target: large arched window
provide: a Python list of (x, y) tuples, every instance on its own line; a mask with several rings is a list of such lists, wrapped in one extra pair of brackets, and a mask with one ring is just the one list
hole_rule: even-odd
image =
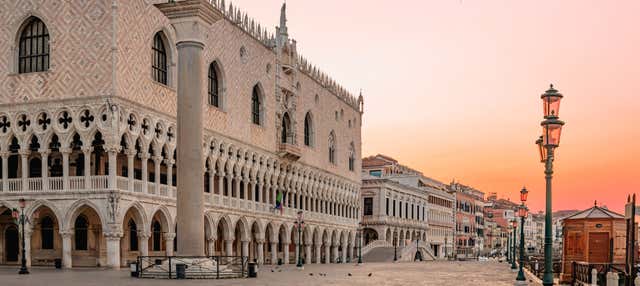
[(41, 249), (54, 249), (54, 227), (53, 220), (48, 216), (45, 217), (40, 220), (41, 240)]
[(161, 249), (161, 241), (162, 229), (160, 223), (156, 220), (155, 220), (152, 227), (152, 243), (153, 241), (152, 250), (155, 251), (160, 251)]
[(351, 142), (349, 152), (348, 164), (350, 172), (355, 170), (355, 149), (354, 144), (355, 143)]
[(312, 146), (313, 144), (313, 134), (314, 130), (313, 129), (313, 124), (312, 117), (310, 112), (307, 112), (304, 123), (304, 144), (307, 146)]
[(88, 221), (86, 217), (80, 214), (76, 220), (74, 225), (75, 227), (74, 231), (75, 241), (75, 250), (88, 250), (88, 225), (89, 227)]
[(331, 131), (329, 135), (328, 142), (328, 152), (329, 162), (333, 164), (336, 164), (336, 148), (335, 135), (333, 131)]
[(252, 93), (252, 122), (257, 125), (261, 125), (262, 120), (262, 102), (261, 93), (259, 85), (256, 84), (253, 88)]
[(129, 250), (132, 251), (138, 251), (138, 239), (137, 226), (134, 220), (130, 219), (128, 223), (129, 239)]
[(282, 123), (281, 142), (284, 143), (288, 143), (292, 144), (293, 142), (291, 134), (291, 121), (289, 115), (285, 112), (283, 116)]
[(154, 80), (158, 82), (166, 85), (168, 76), (167, 52), (165, 48), (162, 31), (155, 34), (153, 42), (152, 51), (153, 56), (152, 63), (152, 75)]
[(208, 84), (209, 104), (217, 107), (221, 107), (221, 97), (220, 99), (221, 92), (221, 88), (219, 74), (219, 69), (216, 62), (212, 62), (209, 67), (208, 78)]
[(19, 45), (18, 63), (19, 67), (18, 69), (19, 73), (41, 72), (49, 70), (49, 55), (50, 51), (48, 30), (45, 24), (39, 19), (35, 17), (31, 17), (27, 21), (20, 34)]

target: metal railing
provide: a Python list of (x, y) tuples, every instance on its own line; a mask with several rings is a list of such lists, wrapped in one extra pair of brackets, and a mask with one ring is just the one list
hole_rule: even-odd
[[(606, 274), (609, 272), (613, 272), (624, 273), (624, 264), (599, 263), (577, 262), (573, 261), (572, 264), (572, 285), (590, 285), (594, 284), (603, 286), (606, 285)], [(592, 281), (592, 271), (594, 268), (597, 272), (597, 281)], [(624, 275), (622, 275), (621, 279), (624, 279)]]
[[(545, 266), (544, 257), (526, 257), (526, 261), (525, 261), (523, 266), (526, 268), (538, 278), (542, 279), (544, 272)], [(560, 273), (562, 269), (562, 264), (560, 259), (553, 259), (552, 263), (553, 269), (552, 269), (554, 277), (559, 277)]]
[[(180, 278), (193, 279), (210, 279), (243, 278), (248, 276), (248, 256), (139, 256), (137, 259), (136, 270), (138, 278), (153, 278), (176, 279)], [(185, 267), (184, 277), (179, 277), (177, 271), (181, 268), (180, 264)]]

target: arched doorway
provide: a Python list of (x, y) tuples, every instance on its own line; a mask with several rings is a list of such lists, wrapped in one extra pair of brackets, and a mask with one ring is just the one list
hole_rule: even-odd
[(363, 233), (363, 246), (365, 246), (369, 244), (369, 243), (373, 241), (378, 240), (378, 236), (377, 231), (371, 228), (364, 228)]
[(31, 237), (31, 259), (32, 265), (43, 266), (53, 266), (54, 259), (62, 257), (62, 239), (59, 233), (59, 226), (58, 219), (53, 211), (48, 207), (44, 206), (40, 206), (32, 215), (37, 213), (39, 218), (32, 221), (33, 225), (33, 229)]
[(102, 226), (100, 218), (96, 211), (92, 208), (88, 206), (83, 206), (76, 211), (77, 215), (71, 221), (73, 230), (72, 247), (72, 266), (88, 266), (93, 267), (101, 265), (103, 243), (102, 239)]

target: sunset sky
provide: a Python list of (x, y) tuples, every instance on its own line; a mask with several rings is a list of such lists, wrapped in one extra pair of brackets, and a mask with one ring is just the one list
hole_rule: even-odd
[[(399, 0), (288, 0), (289, 35), (298, 41), (298, 49), (307, 58), (355, 93), (362, 87), (365, 98), (365, 110), (363, 132), (363, 152), (364, 156), (379, 153), (391, 156), (431, 177), (447, 183), (454, 179), (488, 193), (497, 192), (499, 196), (515, 199), (524, 184), (530, 191), (529, 207), (535, 211), (544, 209), (544, 173), (534, 143), (541, 131), (542, 109), (540, 96), (552, 82), (565, 96), (559, 116), (566, 122), (555, 166), (553, 209), (586, 209), (595, 202), (621, 212), (628, 193), (640, 192), (640, 50), (639, 1), (581, 1)], [(281, 0), (238, 0), (233, 3), (265, 26), (277, 26)]]

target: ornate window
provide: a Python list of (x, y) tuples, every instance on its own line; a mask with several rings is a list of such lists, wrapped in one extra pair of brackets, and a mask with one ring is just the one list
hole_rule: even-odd
[(19, 73), (41, 72), (49, 69), (49, 58), (50, 51), (48, 30), (45, 24), (39, 19), (35, 17), (31, 17), (27, 22), (21, 32), (19, 41), (18, 68)]
[(352, 141), (350, 145), (348, 163), (349, 171), (354, 171), (355, 169), (355, 149), (354, 144)]
[(281, 143), (288, 143), (293, 144), (293, 139), (291, 135), (290, 137), (291, 127), (291, 121), (289, 115), (285, 112), (283, 116), (282, 122)]
[(304, 144), (307, 146), (312, 146), (313, 144), (313, 124), (312, 117), (310, 112), (307, 112), (304, 123)]
[(80, 214), (76, 220), (74, 225), (75, 227), (74, 231), (75, 243), (75, 250), (88, 250), (88, 227), (89, 225), (86, 217)]
[(48, 216), (47, 216), (42, 219), (40, 223), (41, 237), (41, 249), (54, 249), (54, 227), (53, 220)]
[(167, 62), (167, 54), (164, 43), (163, 36), (162, 32), (157, 32), (154, 37), (152, 49), (153, 53), (152, 66), (152, 75), (154, 80), (158, 82), (166, 85), (167, 83), (168, 66)]
[(256, 84), (253, 88), (252, 93), (252, 122), (257, 125), (261, 125), (262, 119), (262, 102), (261, 93), (259, 85)]
[(329, 162), (333, 164), (336, 164), (336, 148), (335, 135), (333, 131), (331, 131), (329, 135), (328, 144), (328, 150)]
[(220, 107), (220, 101), (221, 88), (219, 74), (219, 69), (216, 62), (210, 64), (208, 76), (209, 85), (208, 88), (209, 100), (209, 104), (216, 107)]

